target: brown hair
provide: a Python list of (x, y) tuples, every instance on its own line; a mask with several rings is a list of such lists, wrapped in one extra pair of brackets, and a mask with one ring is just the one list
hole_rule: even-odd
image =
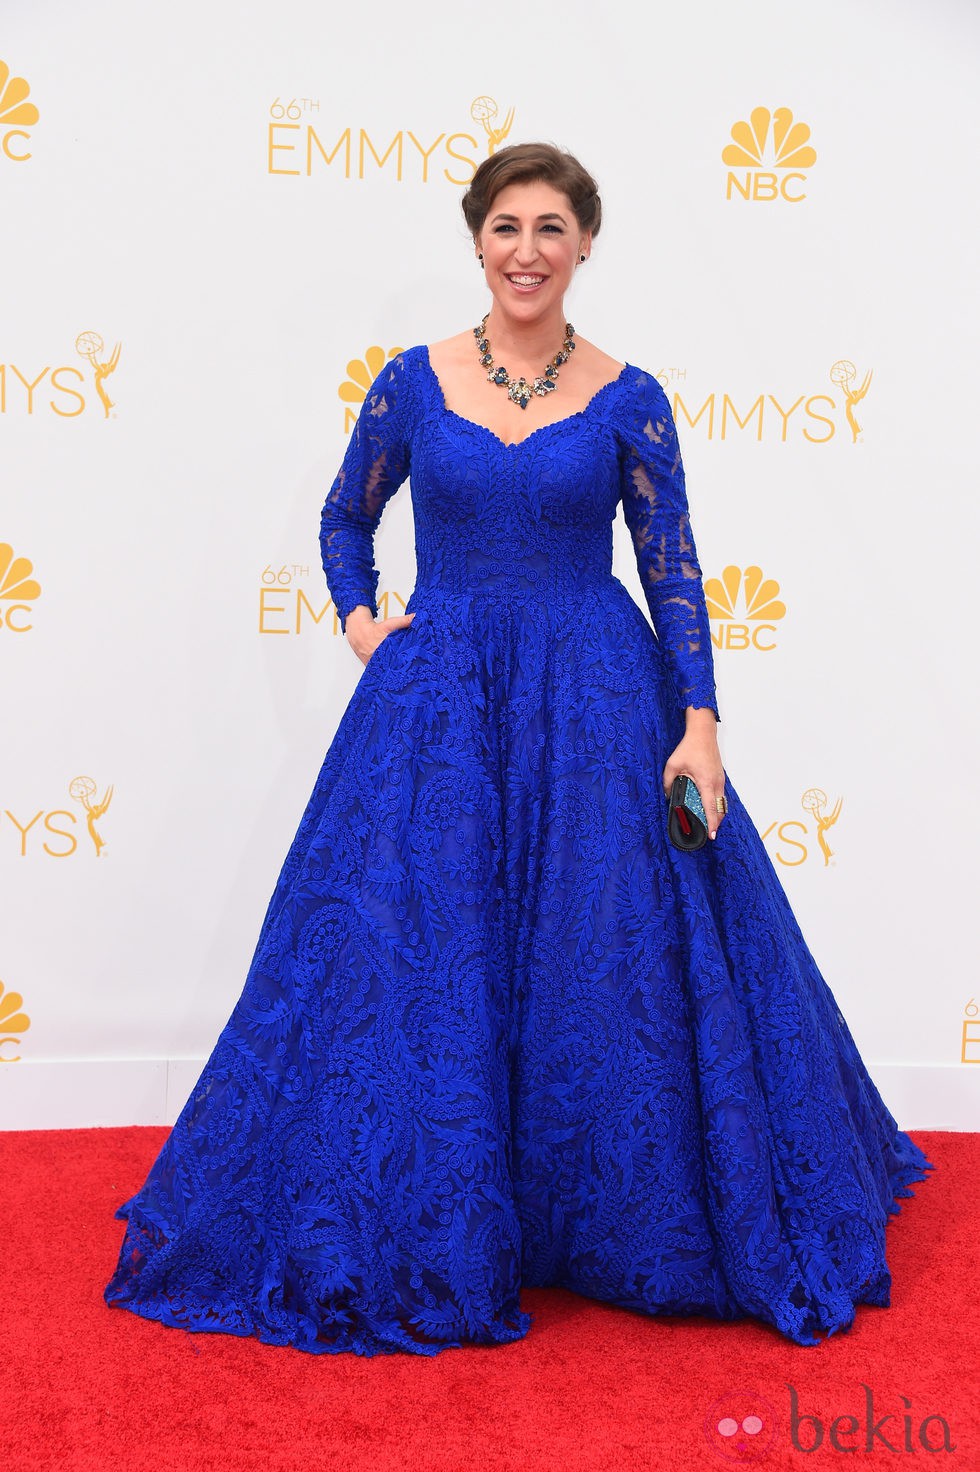
[(595, 180), (571, 153), (546, 143), (534, 142), (507, 146), (484, 159), (476, 170), (470, 185), (462, 197), (461, 206), (470, 233), (475, 238), (481, 229), (496, 196), (511, 184), (544, 181), (567, 195), (581, 230), (597, 236), (601, 223), (601, 204)]

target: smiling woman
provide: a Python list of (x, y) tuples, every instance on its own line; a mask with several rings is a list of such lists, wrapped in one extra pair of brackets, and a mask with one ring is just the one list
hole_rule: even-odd
[[(527, 144), (505, 148), (480, 166), (461, 204), (493, 302), (477, 329), (429, 346), (429, 361), (440, 382), (446, 407), (461, 417), (480, 424), (505, 443), (513, 443), (549, 423), (558, 422), (581, 412), (604, 386), (617, 380), (625, 366), (576, 333), (564, 319), (563, 299), (578, 269), (588, 260), (603, 214), (596, 182), (577, 160), (548, 144)], [(516, 434), (513, 429), (512, 404), (522, 408), (527, 419)], [(505, 390), (504, 395), (487, 393), (487, 382)], [(472, 351), (475, 332), (478, 352)]]
[[(373, 381), (320, 517), (322, 563), (342, 628), (364, 670), (336, 732), (270, 901), (242, 996), (144, 1186), (117, 1214), (129, 1223), (107, 1302), (185, 1329), (247, 1334), (314, 1353), (438, 1353), (451, 1346), (505, 1344), (529, 1333), (521, 1288), (552, 1285), (644, 1313), (759, 1319), (801, 1346), (851, 1326), (858, 1303), (889, 1303), (884, 1224), (931, 1164), (890, 1115), (801, 933), (758, 830), (722, 767), (709, 620), (671, 405), (654, 373), (601, 352), (565, 320), (564, 297), (598, 233), (602, 209), (592, 176), (560, 150), (538, 143), (505, 148), (481, 164), (462, 203), (492, 304), (479, 323), (442, 342), (400, 351)], [(404, 614), (378, 618), (374, 538), (386, 504), (411, 474), (418, 577)], [(669, 790), (685, 772), (697, 787), (712, 842), (682, 852), (668, 838)], [(612, 528), (621, 505), (653, 626), (612, 570)]]

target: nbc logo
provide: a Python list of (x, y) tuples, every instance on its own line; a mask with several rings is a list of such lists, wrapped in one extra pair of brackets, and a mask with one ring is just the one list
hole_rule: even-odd
[(33, 576), (33, 564), (25, 557), (16, 557), (10, 544), (0, 543), (0, 630), (7, 629), (12, 633), (24, 633), (33, 628), (33, 624), (27, 621), (32, 611), (31, 605), (41, 594), (41, 586)]
[[(777, 596), (780, 590), (777, 580), (765, 578), (759, 566), (749, 566), (742, 571), (738, 566), (728, 565), (720, 578), (708, 578), (703, 585), (710, 619), (718, 621), (718, 632), (711, 632), (712, 643), (719, 649), (741, 649), (754, 648), (766, 653), (776, 647), (771, 637), (776, 633), (775, 621), (784, 618), (786, 611), (785, 605)], [(741, 592), (746, 623), (735, 620)]]
[(23, 151), (23, 145), (31, 140), (27, 130), (39, 121), (39, 113), (35, 104), (27, 100), (30, 92), (29, 84), (24, 78), (12, 76), (6, 63), (0, 59), (0, 146), (5, 157), (14, 162), (27, 161), (31, 156), (30, 152)]
[(379, 346), (371, 346), (366, 351), (363, 359), (352, 359), (347, 366), (348, 378), (339, 386), (338, 395), (346, 406), (344, 430), (347, 435), (352, 431), (358, 413), (366, 398), (371, 385), (386, 363), (403, 350), (399, 347), (390, 348), (387, 352)]
[(736, 193), (743, 199), (756, 201), (782, 199), (790, 203), (800, 202), (807, 197), (801, 187), (806, 181), (805, 171), (816, 162), (816, 150), (809, 144), (810, 130), (806, 124), (794, 121), (792, 110), (778, 107), (773, 113), (766, 107), (756, 107), (747, 121), (737, 121), (731, 129), (732, 141), (722, 151), (722, 161), (729, 166), (726, 185), (726, 199), (731, 200)]
[(22, 1012), (23, 1000), (22, 995), (5, 989), (0, 981), (0, 1062), (13, 1062), (20, 1061), (19, 1054), (15, 1051), (20, 1045), (20, 1036), (31, 1026), (29, 1017)]

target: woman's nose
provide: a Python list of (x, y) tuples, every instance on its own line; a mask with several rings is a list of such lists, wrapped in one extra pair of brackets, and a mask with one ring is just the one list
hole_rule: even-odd
[(520, 264), (530, 264), (536, 258), (537, 250), (533, 237), (533, 235), (519, 236), (515, 246), (515, 257)]

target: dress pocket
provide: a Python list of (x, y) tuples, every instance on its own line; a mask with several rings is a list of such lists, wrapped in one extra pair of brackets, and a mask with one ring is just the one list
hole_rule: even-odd
[(394, 629), (384, 636), (384, 637), (372, 652), (365, 666), (365, 669), (374, 664), (378, 659), (380, 653), (393, 637), (405, 631), (404, 629)]

